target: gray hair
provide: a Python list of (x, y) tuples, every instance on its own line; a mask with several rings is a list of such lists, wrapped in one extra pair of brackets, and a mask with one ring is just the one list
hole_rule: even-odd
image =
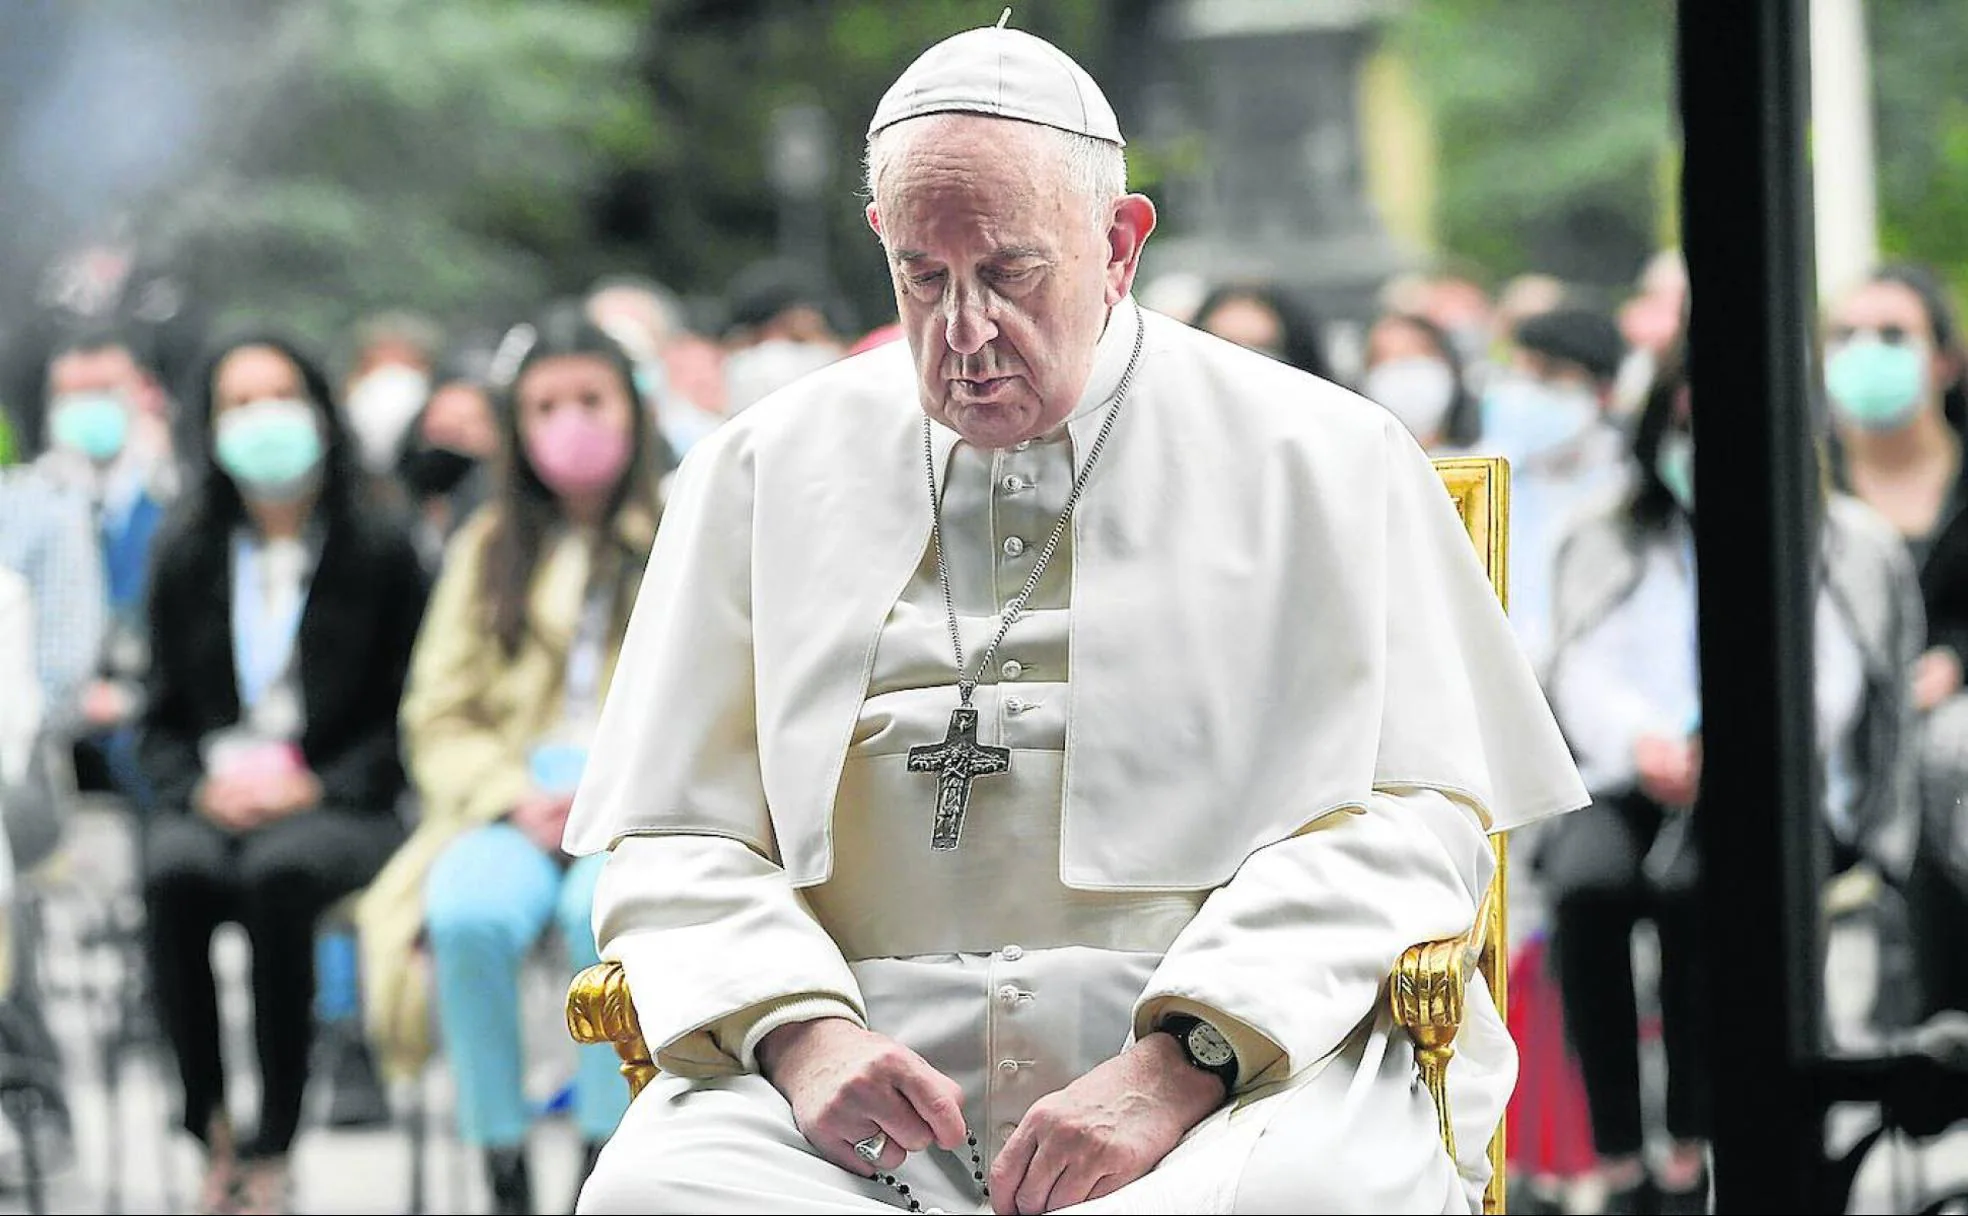
[[(1040, 128), (1053, 140), (1060, 153), (1065, 187), (1086, 201), (1091, 221), (1105, 227), (1112, 204), (1127, 192), (1127, 170), (1124, 150), (1118, 145), (1086, 135), (1047, 126)], [(876, 132), (867, 142), (864, 160), (863, 197), (876, 202), (877, 185), (884, 178), (894, 158), (897, 141), (892, 135), (915, 120), (906, 120)]]

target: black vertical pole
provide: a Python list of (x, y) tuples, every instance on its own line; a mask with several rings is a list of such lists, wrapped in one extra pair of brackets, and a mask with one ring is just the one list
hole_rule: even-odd
[(1701, 846), (1718, 1212), (1818, 1211), (1823, 1110), (1815, 1108), (1810, 1073), (1819, 1052), (1820, 1011), (1811, 655), (1818, 479), (1810, 421), (1814, 262), (1805, 127), (1809, 110), (1807, 0), (1679, 0), (1678, 55), (1684, 146), (1684, 241), (1691, 281), (1690, 373), (1696, 436), (1697, 526), (1705, 763), (1695, 828)]

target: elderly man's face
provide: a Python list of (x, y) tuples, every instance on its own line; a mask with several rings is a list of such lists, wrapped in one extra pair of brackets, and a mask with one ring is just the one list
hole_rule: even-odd
[(923, 409), (979, 447), (1000, 448), (1047, 433), (1072, 413), (1086, 384), (1108, 311), (1129, 289), (1154, 218), (1152, 203), (1136, 194), (1120, 199), (1106, 219), (1096, 223), (1089, 201), (1069, 188), (1060, 142), (1040, 126), (955, 113), (912, 120), (893, 129), (888, 138), (899, 140), (868, 216), (889, 254), (901, 322), (917, 363)]

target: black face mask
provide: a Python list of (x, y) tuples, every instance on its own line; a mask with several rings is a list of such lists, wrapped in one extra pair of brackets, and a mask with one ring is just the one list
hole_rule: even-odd
[(409, 490), (419, 497), (434, 497), (449, 494), (476, 468), (478, 461), (471, 456), (444, 447), (427, 447), (406, 452), (399, 461), (398, 474)]

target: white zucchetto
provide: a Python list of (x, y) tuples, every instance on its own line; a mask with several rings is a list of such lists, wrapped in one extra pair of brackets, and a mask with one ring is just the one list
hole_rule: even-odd
[(1039, 37), (1001, 25), (965, 31), (937, 43), (917, 58), (885, 93), (869, 125), (868, 136), (907, 119), (945, 112), (974, 113), (1041, 124), (1125, 147), (1115, 113), (1094, 80), (1066, 53)]

